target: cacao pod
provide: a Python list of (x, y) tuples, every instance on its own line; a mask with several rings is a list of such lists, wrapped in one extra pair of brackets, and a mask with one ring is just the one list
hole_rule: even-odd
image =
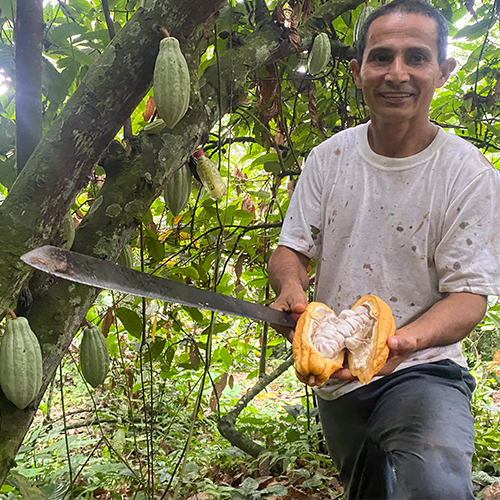
[(61, 232), (63, 240), (61, 245), (61, 249), (70, 250), (73, 244), (75, 236), (75, 227), (73, 218), (70, 211), (65, 216), (62, 223)]
[(41, 389), (43, 372), (43, 365), (40, 345), (36, 336), (31, 329), (27, 319), (23, 317), (6, 321), (5, 330), (0, 347), (0, 385), (5, 396), (20, 409), (26, 408), (33, 400)]
[(353, 44), (356, 45), (360, 38), (361, 32), (362, 27), (366, 20), (370, 14), (375, 8), (368, 6), (364, 6), (361, 10), (359, 15), (355, 23), (353, 34)]
[(84, 330), (82, 341), (80, 347), (80, 355), (79, 357), (81, 370), (85, 379), (91, 386), (95, 388), (104, 382), (109, 369), (110, 357), (107, 342), (98, 326), (93, 326)]
[(350, 372), (359, 379), (361, 383), (369, 383), (372, 378), (384, 365), (389, 354), (387, 339), (395, 333), (395, 323), (389, 306), (379, 298), (373, 295), (365, 295), (355, 303), (351, 310), (342, 311), (337, 318), (336, 313), (324, 304), (317, 302), (310, 303), (297, 322), (293, 342), (293, 349), (296, 370), (301, 376), (315, 375), (318, 386), (322, 386), (334, 372), (343, 366), (346, 352)]
[(126, 267), (133, 269), (134, 267), (134, 257), (133, 252), (131, 246), (127, 244), (123, 249), (119, 257), (118, 256), (117, 264)]
[(197, 160), (196, 170), (203, 185), (212, 199), (215, 200), (223, 198), (227, 192), (226, 186), (217, 167), (217, 165), (202, 153), (200, 154), (199, 150), (194, 155)]
[(160, 118), (156, 120), (151, 123), (149, 123), (145, 126), (143, 130), (148, 134), (155, 134), (160, 132), (165, 128), (165, 124), (164, 120)]
[(190, 79), (188, 67), (185, 59), (180, 49), (179, 43), (177, 39), (172, 37), (168, 37), (161, 40), (159, 52), (155, 63), (153, 83), (155, 103), (160, 117), (164, 120), (166, 127), (171, 129), (180, 121), (187, 111), (189, 105), (190, 95)]
[(164, 199), (166, 205), (174, 216), (179, 215), (186, 206), (188, 204), (191, 193), (191, 172), (189, 166), (186, 164), (174, 173), (167, 183), (164, 190)]
[(309, 55), (308, 62), (308, 70), (310, 75), (315, 75), (321, 73), (327, 65), (331, 56), (331, 47), (329, 38), (326, 33), (320, 33), (315, 37), (312, 48)]

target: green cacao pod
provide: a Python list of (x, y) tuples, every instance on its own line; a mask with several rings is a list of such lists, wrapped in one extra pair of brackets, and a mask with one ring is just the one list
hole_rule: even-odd
[(5, 330), (0, 347), (0, 385), (5, 396), (20, 409), (26, 408), (40, 391), (42, 383), (43, 365), (40, 345), (37, 338), (31, 329), (27, 319), (23, 317), (6, 321)]
[(94, 388), (103, 383), (105, 379), (109, 369), (110, 358), (108, 345), (99, 327), (94, 326), (84, 330), (82, 341), (80, 347), (80, 365), (82, 373), (86, 381)]
[(179, 43), (177, 39), (172, 37), (168, 37), (161, 40), (159, 52), (155, 63), (153, 84), (154, 90), (154, 99), (159, 115), (164, 121), (167, 128), (173, 128), (182, 118), (188, 109), (190, 96), (190, 79), (188, 67), (185, 59), (180, 49)]
[(192, 185), (191, 180), (191, 173), (188, 165), (186, 164), (174, 173), (171, 179), (167, 183), (164, 190), (164, 199), (166, 205), (174, 216), (179, 215), (186, 206), (188, 204), (191, 193), (191, 189)]
[(61, 225), (60, 233), (62, 236), (62, 242), (60, 246), (63, 249), (67, 250), (71, 249), (75, 236), (75, 227), (73, 218), (70, 211), (65, 216), (63, 221)]
[(311, 75), (315, 75), (321, 73), (327, 65), (331, 56), (331, 49), (329, 37), (326, 33), (320, 33), (315, 37), (312, 48), (309, 55), (308, 62), (308, 70)]
[(151, 123), (149, 123), (145, 126), (143, 130), (148, 134), (155, 134), (160, 132), (165, 128), (165, 124), (164, 120), (160, 118), (156, 120)]
[(364, 6), (361, 10), (359, 15), (355, 23), (353, 34), (353, 42), (355, 46), (360, 39), (361, 31), (362, 27), (366, 20), (370, 14), (375, 8), (368, 6)]
[(117, 264), (126, 267), (133, 269), (134, 267), (134, 259), (133, 252), (131, 246), (127, 244), (123, 249), (117, 261)]

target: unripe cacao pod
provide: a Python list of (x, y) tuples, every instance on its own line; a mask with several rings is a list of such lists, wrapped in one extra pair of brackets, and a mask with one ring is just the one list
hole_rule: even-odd
[(312, 48), (309, 55), (308, 62), (308, 70), (311, 75), (315, 75), (321, 73), (327, 65), (331, 56), (331, 47), (329, 38), (326, 33), (320, 33), (315, 37)]
[(180, 121), (187, 111), (189, 105), (190, 95), (190, 79), (188, 67), (185, 59), (180, 49), (179, 43), (177, 39), (172, 37), (168, 37), (161, 40), (159, 52), (155, 63), (153, 84), (154, 90), (154, 99), (159, 115), (164, 121), (166, 127), (171, 129)]
[(110, 358), (108, 344), (99, 327), (93, 326), (84, 330), (82, 341), (80, 347), (80, 365), (82, 373), (85, 379), (91, 386), (95, 388), (104, 382), (109, 369)]
[(123, 249), (119, 257), (118, 256), (117, 264), (126, 267), (133, 269), (134, 267), (134, 257), (133, 252), (131, 246), (127, 244)]
[(66, 250), (70, 250), (74, 241), (75, 235), (75, 227), (73, 218), (70, 211), (64, 217), (63, 221), (61, 224), (60, 233), (58, 233), (62, 235), (62, 242), (60, 246), (61, 248)]
[(33, 400), (39, 392), (42, 384), (43, 368), (42, 356), (39, 342), (29, 325), (28, 320), (23, 317), (6, 321), (5, 330), (0, 347), (0, 385), (5, 396), (20, 409), (27, 407)]
[(191, 173), (188, 165), (186, 164), (174, 173), (167, 183), (164, 190), (164, 199), (166, 205), (174, 216), (179, 215), (186, 206), (188, 204), (191, 193), (191, 189), (192, 185), (191, 180)]
[(203, 154), (199, 150), (193, 155), (196, 157), (197, 161), (196, 169), (202, 183), (211, 198), (215, 200), (223, 198), (227, 192), (226, 186), (217, 167), (217, 165)]
[(364, 6), (361, 10), (359, 15), (355, 23), (353, 34), (353, 44), (356, 45), (360, 38), (361, 32), (362, 27), (366, 20), (370, 14), (375, 8), (368, 6)]
[(160, 132), (165, 128), (165, 124), (164, 120), (160, 118), (156, 120), (151, 123), (149, 123), (145, 126), (143, 130), (148, 134), (155, 134)]
[(395, 323), (389, 306), (379, 298), (373, 295), (365, 295), (355, 303), (351, 310), (345, 310), (337, 317), (334, 311), (324, 304), (317, 302), (310, 303), (297, 321), (293, 342), (293, 349), (296, 371), (305, 378), (312, 374), (318, 386), (324, 384), (334, 372), (343, 366), (346, 353), (350, 372), (359, 379), (361, 383), (369, 383), (372, 378), (384, 365), (389, 354), (387, 339), (395, 333)]

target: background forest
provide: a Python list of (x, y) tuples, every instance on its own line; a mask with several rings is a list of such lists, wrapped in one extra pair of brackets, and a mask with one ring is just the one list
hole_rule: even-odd
[[(115, 262), (125, 249), (132, 251), (132, 266), (145, 272), (263, 304), (272, 303), (266, 268), (304, 160), (312, 148), (337, 132), (368, 120), (370, 114), (352, 80), (348, 63), (355, 53), (356, 21), (364, 9), (385, 3), (373, 0), (21, 0), (0, 0), (0, 321), (30, 289), (34, 301), (27, 318), (40, 343), (43, 356), (43, 385), (32, 404), (20, 411), (0, 393), (0, 497), (11, 499), (119, 498), (148, 499), (341, 499), (342, 489), (322, 443), (313, 397), (294, 377), (290, 346), (266, 324), (81, 286), (34, 272), (18, 258), (29, 250), (47, 244), (70, 246), (75, 251)], [(500, 165), (500, 1), (434, 0), (447, 18), (458, 68), (432, 103), (431, 120), (478, 146), (498, 169)], [(500, 304), (492, 296), (485, 319), (463, 344), (478, 385), (472, 405), (477, 427), (474, 475), (477, 498), (494, 499), (491, 484), (500, 479)], [(151, 82), (163, 26), (178, 39), (191, 71), (191, 98), (188, 113), (174, 128), (148, 134), (143, 128), (155, 119)], [(192, 173), (190, 198), (179, 214), (172, 213), (165, 188), (178, 191), (176, 172), (193, 162), (192, 155), (199, 147), (218, 166), (228, 193), (216, 202)], [(102, 330), (111, 354), (111, 369), (103, 385), (94, 390), (82, 377), (78, 360), (82, 332), (91, 322)], [(332, 56), (325, 70), (314, 77), (307, 72), (307, 58), (315, 35), (328, 34)], [(68, 221), (76, 228), (74, 241), (69, 243)]]

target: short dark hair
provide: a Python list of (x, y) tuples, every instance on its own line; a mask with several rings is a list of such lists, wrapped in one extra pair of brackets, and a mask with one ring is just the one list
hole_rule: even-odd
[(437, 25), (437, 37), (438, 63), (440, 64), (446, 60), (447, 54), (448, 32), (448, 25), (446, 20), (438, 10), (424, 0), (395, 0), (390, 3), (383, 5), (372, 12), (368, 17), (362, 27), (357, 46), (357, 62), (361, 66), (366, 44), (368, 31), (373, 21), (378, 18), (396, 12), (411, 14), (422, 14), (436, 21)]

